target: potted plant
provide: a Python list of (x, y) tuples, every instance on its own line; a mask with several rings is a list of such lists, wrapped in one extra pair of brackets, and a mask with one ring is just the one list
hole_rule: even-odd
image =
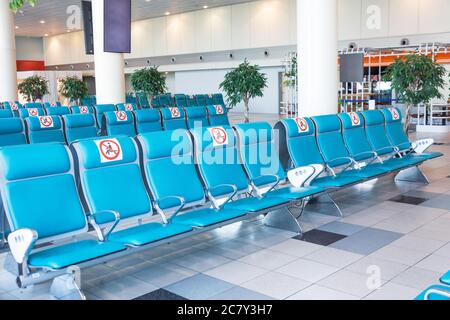
[(267, 78), (265, 74), (260, 72), (258, 65), (252, 65), (246, 60), (235, 69), (227, 73), (224, 80), (220, 85), (220, 89), (226, 92), (228, 104), (232, 107), (243, 101), (244, 103), (244, 112), (245, 122), (249, 122), (249, 104), (250, 100), (256, 97), (263, 97), (263, 88), (267, 87)]
[(69, 76), (64, 79), (60, 80), (61, 85), (59, 91), (60, 94), (65, 97), (68, 98), (71, 104), (79, 104), (84, 97), (88, 95), (88, 88), (86, 83), (79, 78), (75, 76)]
[(33, 7), (37, 4), (38, 0), (10, 0), (10, 1), (9, 5), (11, 10), (15, 13), (21, 8), (24, 6), (25, 2), (27, 2)]
[(166, 93), (167, 88), (166, 83), (166, 78), (164, 74), (158, 71), (158, 66), (153, 66), (143, 69), (137, 70), (132, 74), (131, 78), (131, 82), (132, 86), (136, 93), (144, 93), (148, 96), (154, 96)]
[(25, 79), (25, 80), (18, 85), (18, 89), (20, 94), (24, 95), (26, 100), (30, 102), (41, 100), (43, 96), (49, 93), (48, 88), (48, 83), (46, 79), (40, 76), (36, 75)]
[(411, 117), (410, 113), (412, 108), (422, 103), (427, 103), (434, 98), (441, 98), (442, 96), (439, 90), (446, 84), (444, 79), (446, 72), (444, 67), (436, 63), (429, 57), (425, 55), (411, 54), (396, 60), (393, 64), (389, 66), (385, 75), (385, 80), (392, 82), (392, 88), (395, 92), (397, 97), (406, 104), (404, 130), (408, 132)]

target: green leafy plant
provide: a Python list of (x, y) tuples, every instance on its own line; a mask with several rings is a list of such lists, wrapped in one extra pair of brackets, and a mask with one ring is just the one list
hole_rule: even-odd
[(249, 122), (249, 104), (250, 100), (256, 97), (263, 97), (263, 88), (267, 87), (267, 79), (266, 74), (262, 73), (257, 65), (252, 65), (246, 60), (235, 69), (227, 73), (224, 80), (220, 85), (220, 87), (226, 94), (228, 103), (231, 107), (235, 107), (239, 103), (243, 101), (245, 109), (244, 112), (245, 118), (245, 122)]
[(25, 2), (27, 2), (33, 7), (37, 4), (38, 0), (11, 0), (9, 4), (10, 9), (15, 13), (21, 8), (24, 6)]
[(397, 59), (393, 64), (389, 66), (384, 77), (386, 81), (392, 81), (391, 87), (395, 92), (397, 97), (407, 105), (405, 115), (404, 130), (408, 132), (411, 117), (410, 112), (413, 106), (423, 103), (427, 103), (434, 98), (441, 98), (442, 96), (439, 90), (445, 85), (445, 80), (446, 72), (444, 67), (436, 63), (429, 57), (425, 55), (411, 54), (403, 58)]
[(48, 88), (48, 81), (44, 78), (36, 75), (25, 79), (25, 80), (18, 85), (18, 89), (20, 94), (24, 95), (27, 101), (30, 102), (41, 100), (44, 95), (49, 93)]
[(88, 95), (88, 88), (86, 83), (79, 78), (75, 76), (69, 76), (60, 81), (61, 85), (59, 92), (60, 94), (69, 99), (71, 103), (79, 103), (84, 97)]
[(131, 83), (134, 89), (138, 93), (144, 93), (151, 96), (159, 95), (165, 93), (167, 89), (166, 82), (166, 78), (164, 74), (158, 71), (158, 66), (154, 66), (135, 71), (131, 77)]
[(284, 85), (288, 87), (294, 87), (297, 80), (297, 56), (295, 55), (293, 55), (289, 66), (285, 72), (285, 76), (286, 80), (284, 81)]

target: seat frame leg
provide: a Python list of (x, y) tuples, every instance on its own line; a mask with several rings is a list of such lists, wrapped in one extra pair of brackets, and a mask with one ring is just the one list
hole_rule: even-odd
[(303, 230), (299, 222), (292, 213), (286, 206), (282, 208), (273, 210), (267, 213), (263, 221), (264, 225), (288, 231), (294, 232), (298, 234), (302, 234)]
[(413, 166), (415, 167), (408, 168), (397, 173), (395, 177), (395, 181), (404, 182), (413, 182), (418, 183), (429, 184), (430, 182), (428, 178), (426, 176), (418, 167), (419, 166)]
[(87, 300), (81, 289), (81, 272), (80, 268), (76, 266), (72, 266), (67, 269), (67, 273), (54, 278), (50, 289), (50, 293), (56, 298), (62, 300)]
[(311, 211), (317, 212), (323, 214), (344, 217), (344, 216), (339, 206), (335, 201), (330, 193), (325, 193), (311, 199), (307, 204)]

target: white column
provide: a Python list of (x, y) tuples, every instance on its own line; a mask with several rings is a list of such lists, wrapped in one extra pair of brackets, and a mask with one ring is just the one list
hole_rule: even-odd
[(298, 71), (299, 94), (298, 99), (300, 116), (309, 116), (336, 113), (338, 102), (338, 13), (337, 0), (297, 0), (297, 21)]
[(124, 62), (124, 58), (122, 53), (110, 53), (104, 52), (104, 0), (93, 0), (92, 3), (93, 28), (94, 38), (94, 51), (95, 73), (96, 92), (97, 104), (110, 104), (125, 103), (125, 85)]
[(1, 74), (0, 83), (0, 100), (1, 102), (17, 100), (17, 77), (16, 58), (15, 35), (14, 15), (9, 6), (9, 1), (0, 1), (0, 70)]

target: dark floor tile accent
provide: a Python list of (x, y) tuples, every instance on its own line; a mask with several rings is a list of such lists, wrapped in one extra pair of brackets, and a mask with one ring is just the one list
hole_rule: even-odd
[(132, 300), (189, 300), (187, 299), (162, 288), (160, 289), (159, 289), (134, 299)]
[(408, 196), (403, 195), (399, 195), (392, 198), (388, 199), (390, 201), (404, 203), (414, 205), (418, 205), (428, 200), (423, 198)]
[(347, 237), (344, 235), (316, 229), (314, 229), (303, 234), (295, 237), (293, 238), (295, 239), (304, 241), (320, 245), (327, 246), (345, 238)]

